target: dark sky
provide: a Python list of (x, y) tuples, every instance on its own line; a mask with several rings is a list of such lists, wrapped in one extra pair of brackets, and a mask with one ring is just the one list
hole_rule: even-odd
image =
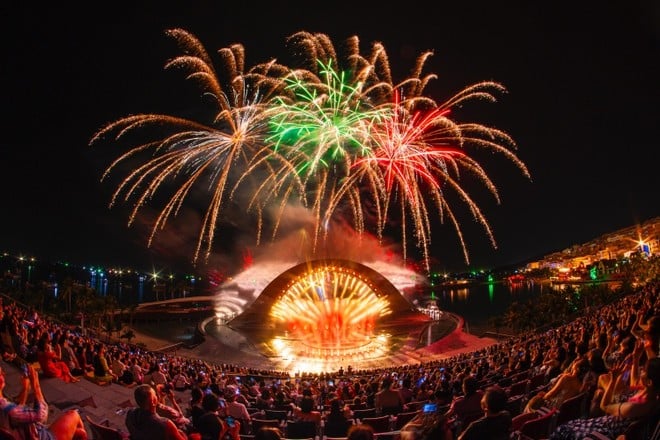
[[(435, 51), (425, 70), (439, 75), (427, 91), (439, 103), (470, 84), (491, 79), (503, 84), (509, 92), (496, 103), (473, 103), (465, 111), (472, 121), (499, 128), (512, 136), (519, 147), (517, 154), (527, 165), (533, 179), (527, 181), (513, 165), (497, 158), (481, 161), (501, 193), (500, 206), (490, 198), (476, 195), (497, 239), (498, 248), (493, 250), (485, 233), (465, 214), (461, 218), (473, 267), (494, 267), (521, 262), (660, 215), (657, 162), (657, 131), (660, 124), (660, 4), (651, 0), (592, 2), (404, 2), (399, 6), (381, 2), (199, 2), (100, 2), (91, 9), (75, 9), (65, 3), (8, 2), (0, 8), (3, 55), (0, 67), (3, 107), (2, 169), (0, 180), (4, 192), (0, 250), (49, 260), (67, 260), (81, 264), (129, 265), (147, 268), (154, 264), (187, 265), (191, 259), (184, 226), (147, 249), (145, 232), (138, 227), (127, 228), (127, 210), (121, 206), (107, 209), (113, 187), (99, 179), (106, 166), (124, 150), (112, 144), (90, 147), (89, 140), (106, 123), (134, 113), (172, 113), (195, 101), (183, 79), (164, 72), (165, 61), (179, 53), (163, 31), (178, 26), (196, 35), (210, 52), (237, 42), (245, 45), (248, 66), (285, 55), (285, 38), (300, 30), (328, 34), (336, 44), (356, 34), (365, 50), (373, 40), (383, 42), (396, 75), (402, 80), (420, 52)], [(433, 257), (439, 269), (460, 270), (466, 268), (454, 230), (447, 224), (436, 228), (433, 237)], [(232, 228), (221, 231), (218, 248), (232, 250), (239, 260), (241, 249), (231, 249)]]

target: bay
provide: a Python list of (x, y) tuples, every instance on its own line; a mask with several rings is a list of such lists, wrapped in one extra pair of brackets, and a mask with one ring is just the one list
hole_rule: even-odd
[(547, 283), (541, 283), (530, 279), (521, 282), (511, 283), (506, 281), (486, 283), (473, 283), (463, 286), (438, 286), (426, 289), (423, 295), (427, 300), (434, 299), (438, 307), (442, 311), (453, 313), (462, 317), (465, 321), (466, 330), (475, 334), (481, 334), (487, 331), (495, 331), (489, 321), (493, 317), (504, 315), (513, 302), (527, 302), (537, 297), (544, 291), (556, 288)]

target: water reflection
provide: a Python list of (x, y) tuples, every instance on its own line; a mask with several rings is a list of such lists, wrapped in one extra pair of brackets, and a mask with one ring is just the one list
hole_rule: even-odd
[(515, 301), (524, 302), (540, 295), (545, 290), (551, 286), (529, 280), (517, 283), (502, 282), (480, 283), (473, 283), (468, 286), (457, 286), (441, 288), (435, 287), (434, 292), (438, 306), (441, 310), (451, 312), (462, 316), (468, 323), (471, 329), (487, 327), (489, 318), (496, 316), (503, 315), (511, 304)]

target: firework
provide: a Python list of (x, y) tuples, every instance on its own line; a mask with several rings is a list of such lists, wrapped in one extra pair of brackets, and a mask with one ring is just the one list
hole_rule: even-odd
[[(224, 204), (242, 180), (236, 178), (254, 161), (258, 161), (263, 151), (261, 142), (267, 125), (264, 119), (261, 101), (269, 91), (277, 87), (268, 77), (268, 71), (278, 69), (277, 63), (271, 62), (256, 66), (251, 72), (245, 72), (243, 46), (236, 44), (219, 51), (226, 80), (223, 84), (215, 70), (211, 59), (201, 43), (192, 34), (180, 29), (168, 30), (168, 35), (174, 38), (184, 53), (166, 64), (166, 69), (180, 69), (187, 73), (187, 79), (197, 82), (205, 99), (211, 98), (217, 109), (211, 124), (160, 114), (141, 114), (120, 119), (106, 126), (95, 135), (91, 144), (111, 135), (117, 141), (137, 131), (155, 133), (155, 139), (141, 144), (122, 155), (105, 170), (103, 180), (122, 163), (134, 157), (147, 155), (145, 163), (135, 168), (118, 186), (112, 197), (110, 207), (123, 197), (123, 201), (135, 200), (128, 223), (130, 227), (141, 208), (167, 183), (179, 183), (154, 222), (148, 242), (150, 246), (158, 230), (164, 228), (169, 218), (178, 212), (193, 187), (206, 181), (210, 200), (202, 224), (193, 260), (195, 263), (203, 250), (208, 258), (212, 245), (219, 216)], [(276, 160), (276, 155), (269, 152), (270, 165)], [(263, 206), (255, 202), (250, 205), (258, 210)], [(231, 175), (235, 167), (238, 171)]]
[(387, 54), (381, 43), (373, 43), (367, 53), (362, 55), (358, 37), (347, 39), (343, 55), (339, 56), (328, 35), (299, 32), (286, 39), (292, 55), (290, 66), (271, 61), (246, 69), (244, 49), (239, 43), (220, 50), (221, 76), (200, 42), (188, 32), (178, 29), (167, 32), (178, 42), (183, 54), (166, 64), (166, 68), (178, 68), (201, 87), (202, 96), (214, 103), (216, 111), (210, 123), (162, 115), (145, 114), (123, 118), (101, 129), (91, 142), (113, 135), (117, 140), (137, 131), (156, 127), (157, 137), (127, 151), (107, 168), (104, 178), (122, 163), (152, 153), (121, 182), (112, 197), (111, 206), (121, 200), (134, 202), (129, 226), (141, 208), (159, 191), (175, 187), (154, 223), (148, 244), (182, 206), (192, 188), (207, 182), (210, 200), (200, 231), (194, 262), (202, 251), (208, 257), (227, 202), (240, 192), (247, 195), (244, 210), (257, 213), (257, 245), (260, 241), (266, 211), (273, 217), (267, 220), (275, 238), (286, 207), (294, 202), (310, 210), (314, 223), (314, 249), (334, 221), (349, 220), (358, 234), (370, 229), (382, 238), (387, 232), (388, 219), (396, 212), (405, 254), (409, 240), (422, 250), (427, 271), (429, 267), (432, 218), (449, 219), (458, 233), (466, 262), (470, 262), (458, 219), (445, 197), (447, 190), (457, 193), (484, 229), (494, 247), (496, 243), (485, 216), (460, 183), (464, 174), (478, 178), (499, 204), (498, 190), (481, 165), (468, 155), (471, 148), (485, 149), (502, 154), (529, 177), (527, 169), (514, 153), (516, 145), (505, 132), (475, 123), (459, 123), (450, 119), (451, 109), (474, 98), (492, 101), (505, 89), (498, 83), (484, 82), (469, 86), (441, 104), (424, 94), (427, 84), (437, 76), (423, 71), (431, 52), (420, 54), (408, 78), (394, 83)]

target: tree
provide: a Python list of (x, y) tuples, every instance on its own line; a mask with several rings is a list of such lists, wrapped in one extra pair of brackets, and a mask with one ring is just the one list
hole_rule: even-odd
[(120, 339), (127, 339), (127, 341), (130, 345), (132, 339), (136, 336), (132, 329), (131, 328), (127, 328), (120, 336)]
[(65, 309), (67, 313), (71, 313), (72, 305), (72, 299), (74, 287), (74, 280), (70, 276), (66, 276), (62, 282), (62, 299), (66, 305)]

